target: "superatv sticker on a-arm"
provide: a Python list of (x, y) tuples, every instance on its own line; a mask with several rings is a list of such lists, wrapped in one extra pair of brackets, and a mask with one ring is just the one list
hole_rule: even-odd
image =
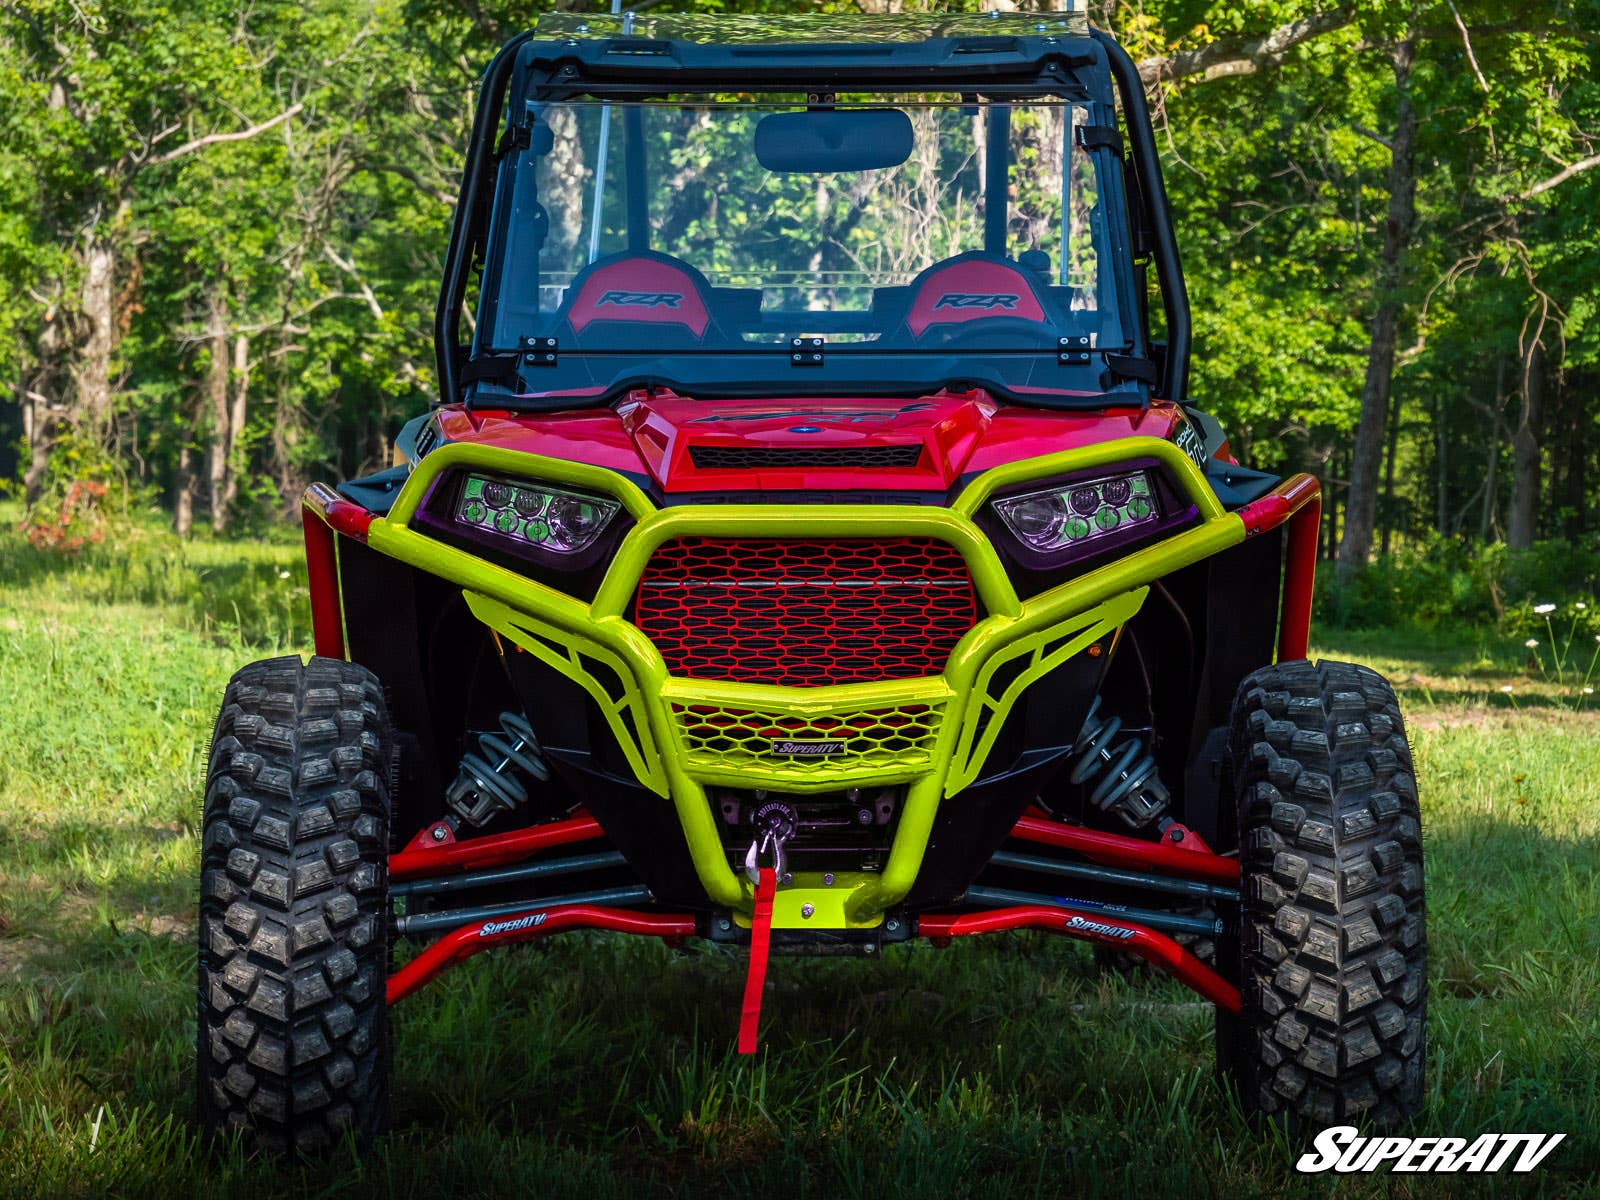
[(1123, 926), (1094, 920), (1074, 914), (1066, 922), (1066, 928), (1102, 937), (1120, 940), (1129, 940), (1135, 936), (1135, 931)]

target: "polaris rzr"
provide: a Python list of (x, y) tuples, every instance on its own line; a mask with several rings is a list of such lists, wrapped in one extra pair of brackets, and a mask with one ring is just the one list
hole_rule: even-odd
[(1299, 1125), (1408, 1118), (1423, 1095), (1425, 973), (1422, 852), (1413, 765), (1393, 690), (1364, 666), (1305, 660), (1319, 526), (1319, 483), (1240, 466), (1218, 424), (1187, 397), (1191, 315), (1139, 74), (1123, 50), (1077, 15), (888, 18), (545, 18), (498, 53), (483, 79), (437, 310), (438, 403), (399, 432), (395, 467), (304, 495), (315, 656), (252, 663), (227, 686), (206, 775), (199, 937), (198, 1099), (203, 1126), (292, 1151), (369, 1138), (389, 1121), (389, 1008), (475, 952), (579, 929), (749, 947), (738, 1047), (754, 1050), (768, 954), (883, 954), (886, 947), (1032, 929), (1068, 936), (1153, 965), (1216, 1005), (1218, 1061), (1248, 1112)]

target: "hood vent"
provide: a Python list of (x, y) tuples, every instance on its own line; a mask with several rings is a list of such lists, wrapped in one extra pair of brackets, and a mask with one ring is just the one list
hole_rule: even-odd
[(690, 446), (690, 458), (697, 470), (744, 470), (792, 468), (833, 468), (872, 469), (917, 466), (923, 450), (921, 442), (902, 445), (806, 448), (721, 446)]

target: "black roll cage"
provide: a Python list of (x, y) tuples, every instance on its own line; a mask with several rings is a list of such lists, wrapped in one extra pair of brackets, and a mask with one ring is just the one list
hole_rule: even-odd
[(957, 36), (901, 43), (847, 43), (708, 44), (629, 37), (588, 40), (535, 41), (531, 30), (510, 39), (496, 55), (482, 77), (435, 317), (436, 359), (442, 403), (460, 399), (462, 368), (472, 351), (457, 340), (469, 277), (475, 263), (483, 262), (490, 221), (491, 176), (501, 155), (495, 141), (514, 71), (537, 74), (544, 100), (597, 92), (610, 99), (661, 96), (665, 84), (688, 78), (697, 86), (724, 84), (741, 91), (894, 90), (930, 89), (980, 93), (991, 99), (1046, 90), (1089, 94), (1077, 78), (1078, 70), (1106, 65), (1115, 84), (1127, 133), (1128, 206), (1131, 222), (1130, 261), (1146, 251), (1156, 268), (1167, 332), (1165, 345), (1151, 344), (1142, 294), (1134, 298), (1146, 345), (1158, 368), (1157, 397), (1186, 403), (1192, 326), (1190, 309), (1152, 126), (1138, 70), (1124, 49), (1107, 34), (1092, 28), (1088, 37)]

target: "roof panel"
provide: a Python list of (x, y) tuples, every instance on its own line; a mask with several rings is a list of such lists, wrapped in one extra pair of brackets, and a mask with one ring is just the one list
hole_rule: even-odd
[(691, 14), (604, 15), (556, 13), (540, 16), (532, 29), (537, 38), (551, 40), (605, 40), (629, 37), (710, 45), (903, 43), (936, 39), (992, 36), (1086, 38), (1090, 29), (1085, 13), (1025, 13), (881, 15), (814, 14), (770, 16), (744, 15), (711, 16)]

